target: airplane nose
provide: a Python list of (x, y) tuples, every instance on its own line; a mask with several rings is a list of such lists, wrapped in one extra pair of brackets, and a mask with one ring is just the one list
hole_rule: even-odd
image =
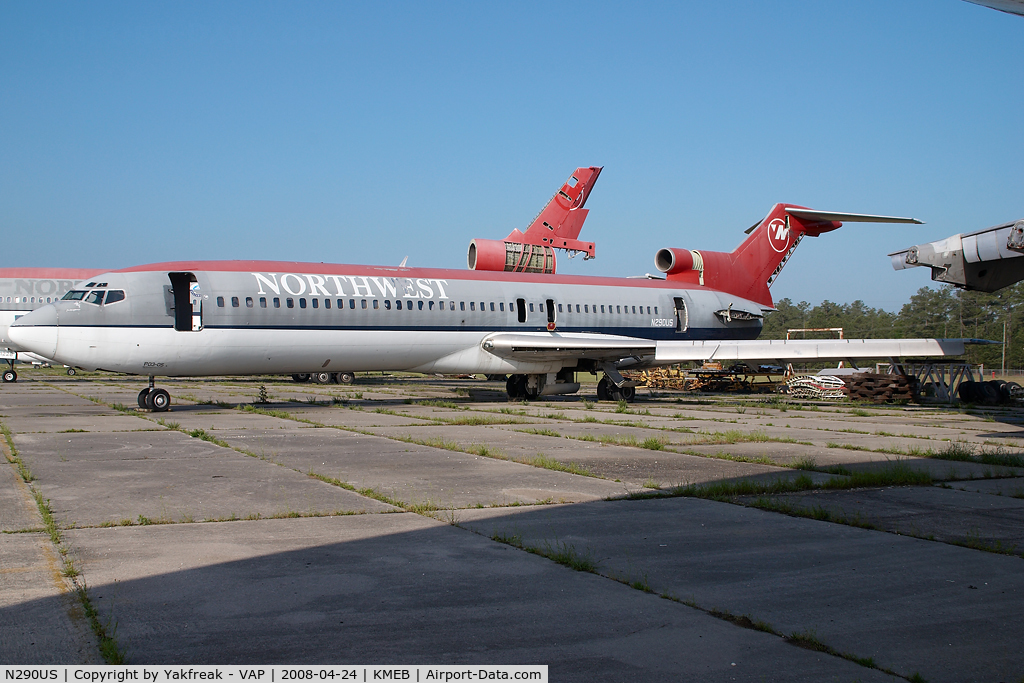
[(46, 358), (54, 358), (57, 349), (58, 329), (58, 315), (55, 306), (49, 304), (27, 314), (14, 321), (9, 327), (7, 336), (15, 344), (21, 348)]

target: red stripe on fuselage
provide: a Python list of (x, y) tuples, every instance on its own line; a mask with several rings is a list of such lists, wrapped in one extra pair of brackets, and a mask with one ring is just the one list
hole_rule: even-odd
[(621, 278), (602, 276), (575, 276), (551, 274), (419, 268), (295, 262), (253, 261), (187, 261), (143, 265), (110, 272), (126, 273), (139, 272), (245, 272), (364, 276), (386, 276), (410, 278), (474, 281), (541, 283), (668, 289), (707, 289), (694, 284), (656, 279), (640, 278)]
[(76, 280), (84, 280), (99, 274), (113, 271), (101, 269), (78, 269), (34, 267), (17, 267), (15, 268), (0, 268), (0, 279), (12, 278), (29, 279), (51, 279)]

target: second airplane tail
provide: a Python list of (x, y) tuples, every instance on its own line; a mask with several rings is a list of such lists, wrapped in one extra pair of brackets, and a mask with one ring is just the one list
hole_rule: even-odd
[(656, 265), (669, 279), (688, 282), (731, 293), (759, 304), (767, 309), (775, 308), (769, 289), (804, 236), (815, 236), (840, 228), (843, 222), (922, 223), (916, 219), (874, 215), (819, 211), (799, 206), (779, 203), (775, 205), (765, 218), (746, 231), (750, 236), (731, 253), (675, 249), (661, 249), (656, 256)]

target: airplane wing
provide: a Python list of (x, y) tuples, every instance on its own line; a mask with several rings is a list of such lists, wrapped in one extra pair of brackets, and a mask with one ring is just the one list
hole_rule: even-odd
[(833, 360), (904, 357), (938, 357), (963, 355), (967, 344), (993, 342), (969, 339), (854, 339), (832, 340), (769, 340), (657, 341), (624, 336), (581, 333), (496, 333), (485, 338), (481, 345), (487, 351), (505, 359), (547, 361), (588, 359), (605, 362), (612, 362), (631, 357), (645, 357), (646, 364), (665, 365), (686, 361), (759, 361), (764, 360), (783, 361)]

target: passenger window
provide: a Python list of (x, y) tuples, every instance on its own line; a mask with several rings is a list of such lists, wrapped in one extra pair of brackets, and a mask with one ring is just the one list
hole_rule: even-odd
[(260, 307), (265, 309), (266, 307), (267, 309), (267, 301), (266, 297), (260, 297)]
[(499, 302), (499, 309), (502, 313), (503, 312), (505, 311), (505, 306), (504, 302)]
[(471, 311), (475, 311), (476, 310), (475, 303), (476, 302), (470, 302), (470, 309)]
[(528, 307), (529, 308), (529, 312), (533, 312), (534, 310), (534, 304), (531, 302)]
[(367, 301), (364, 299), (362, 299), (361, 302), (361, 308), (365, 310), (366, 308), (367, 310)]
[(480, 302), (480, 310), (481, 312), (485, 311), (485, 302)]
[(105, 303), (108, 304), (124, 300), (126, 296), (122, 290), (108, 290), (106, 298)]
[(290, 298), (286, 298), (286, 307), (290, 309), (294, 309), (294, 301), (293, 299), (289, 297)]
[(400, 300), (396, 300), (395, 305), (396, 309), (401, 310), (402, 308), (402, 301)]
[(636, 306), (632, 306), (632, 313), (635, 314), (636, 314)]
[(563, 306), (560, 302), (558, 305), (558, 312), (562, 312), (563, 308)]
[(307, 305), (306, 299), (303, 297), (299, 299), (299, 305), (301, 309), (305, 309)]
[(102, 290), (95, 290), (90, 292), (89, 292), (84, 301), (88, 303), (99, 305), (102, 304), (103, 297), (105, 292)]
[(658, 309), (656, 305), (654, 308), (654, 314), (657, 315), (658, 313)]
[(224, 307), (225, 305), (225, 301), (223, 296), (218, 296), (217, 299), (217, 306), (220, 307)]
[(600, 306), (600, 311), (602, 314), (605, 313), (605, 306), (603, 305)]
[(578, 304), (574, 307), (576, 308), (576, 312), (578, 313), (582, 312), (580, 310), (580, 305)]
[(423, 305), (424, 305), (422, 300), (421, 299), (418, 303), (418, 309), (421, 310), (423, 309)]
[(544, 312), (544, 305), (545, 304), (541, 303), (539, 305), (538, 303), (538, 308), (539, 312)]
[(325, 309), (330, 309), (331, 307), (331, 301), (329, 298), (324, 300), (324, 305)]
[(338, 299), (336, 303), (337, 303), (337, 307), (339, 310), (344, 308), (344, 300), (342, 299)]
[(435, 303), (433, 300), (430, 300), (428, 306), (428, 310), (433, 310)]
[(379, 300), (374, 299), (372, 305), (374, 310), (378, 310), (380, 306), (379, 305)]
[(317, 309), (319, 308), (319, 301), (316, 297), (311, 299), (312, 308)]
[(274, 296), (273, 300), (274, 308), (280, 308), (280, 298)]
[(252, 297), (246, 297), (246, 301), (245, 299), (247, 309), (248, 308), (253, 308), (254, 306), (254, 301)]
[(460, 302), (460, 309), (461, 311), (465, 311), (466, 310), (465, 306), (465, 302)]
[(455, 309), (455, 302), (453, 301), (451, 301), (449, 310), (454, 311)]
[(240, 305), (239, 299), (237, 296), (233, 296), (232, 298), (231, 296), (231, 303), (232, 307), (239, 307)]
[(616, 308), (616, 312), (617, 314), (621, 314), (621, 307), (617, 305)]
[(386, 310), (390, 310), (391, 308), (391, 301), (389, 300), (385, 300), (384, 302), (384, 306)]
[(584, 311), (585, 313), (589, 313), (589, 305), (584, 305)]
[(492, 302), (490, 302), (490, 311), (495, 311), (495, 304)]

